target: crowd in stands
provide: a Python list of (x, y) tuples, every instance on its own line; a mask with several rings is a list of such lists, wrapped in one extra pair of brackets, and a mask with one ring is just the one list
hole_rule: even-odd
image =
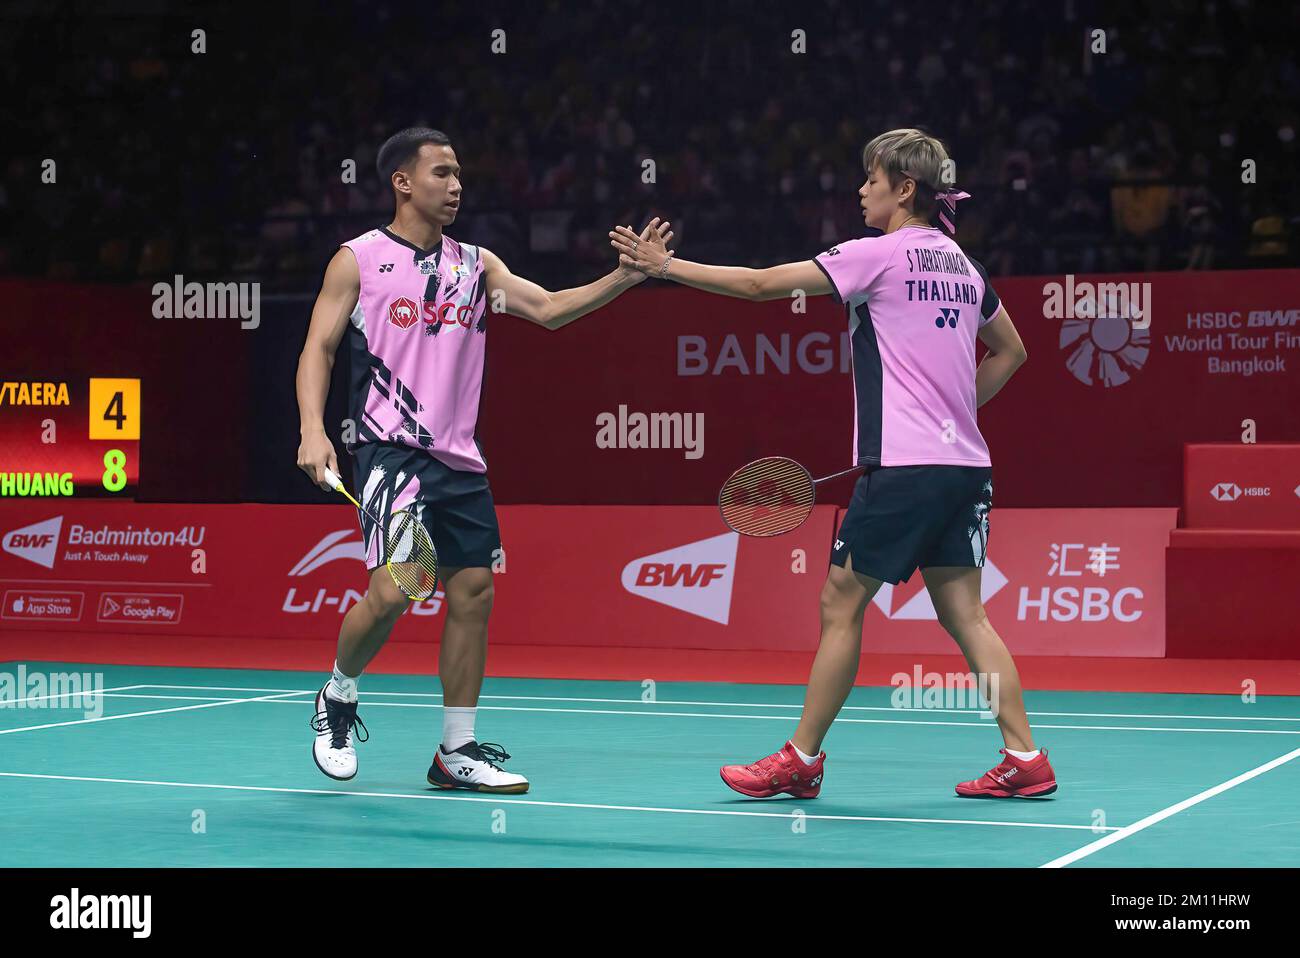
[(404, 6), (387, 2), (303, 11), (174, 13), (65, 16), (55, 7), (8, 23), (0, 38), (10, 140), (0, 185), (0, 274), (129, 283), (174, 275), (259, 279), (278, 288), (311, 289), (338, 242), (389, 221), (391, 193), (374, 171), (375, 149), (404, 125), (429, 125), (449, 133), (464, 170), (464, 204), (450, 236), (489, 246), (522, 274), (556, 286), (585, 282), (613, 264), (605, 233), (615, 222), (640, 226), (651, 214), (672, 219), (684, 257), (754, 266), (805, 258), (863, 231), (857, 203), (862, 147), (876, 132), (920, 125), (944, 139), (957, 163), (957, 182), (974, 197), (962, 205), (958, 239), (996, 275), (1297, 265), (1297, 251), (1300, 7), (1257, 0), (1172, 0), (1149, 12), (1137, 5), (1015, 0), (955, 6), (841, 2), (819, 4), (547, 2)]

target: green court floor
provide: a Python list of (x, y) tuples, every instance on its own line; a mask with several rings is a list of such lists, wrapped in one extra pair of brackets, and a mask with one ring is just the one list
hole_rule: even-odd
[(489, 678), (476, 724), (480, 740), (500, 743), (514, 756), (507, 766), (530, 777), (533, 789), (525, 796), (482, 796), (431, 789), (424, 780), (441, 724), (438, 681), (428, 676), (366, 676), (359, 711), (372, 736), (359, 747), (360, 773), (351, 783), (332, 783), (317, 770), (310, 757), (312, 702), (321, 674), (26, 663), (29, 672), (97, 672), (103, 676), (102, 714), (11, 698), (0, 711), (0, 855), (6, 866), (994, 866), (1293, 866), (1300, 861), (1300, 700), (1273, 697), (1249, 704), (1228, 696), (1044, 692), (1027, 696), (1038, 744), (1049, 748), (1061, 788), (1047, 800), (959, 800), (952, 786), (995, 765), (1001, 741), (993, 723), (973, 710), (894, 710), (888, 688), (858, 688), (828, 738), (827, 779), (819, 800), (749, 800), (728, 790), (717, 777), (719, 764), (754, 760), (778, 748), (793, 729), (803, 690), (786, 686), (662, 682), (647, 703), (640, 683)]

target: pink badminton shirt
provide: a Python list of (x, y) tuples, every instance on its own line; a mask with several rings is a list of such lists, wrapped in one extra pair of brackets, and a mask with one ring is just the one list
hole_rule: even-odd
[(991, 466), (988, 449), (977, 426), (975, 380), (977, 331), (996, 315), (1001, 305), (981, 265), (966, 256), (953, 240), (936, 228), (906, 227), (889, 234), (846, 241), (813, 259), (833, 284), (837, 301), (847, 306), (853, 365), (854, 407), (854, 464), (889, 466), (932, 464)]

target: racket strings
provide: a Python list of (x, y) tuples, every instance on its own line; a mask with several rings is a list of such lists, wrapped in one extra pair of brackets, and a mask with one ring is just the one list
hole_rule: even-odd
[(437, 556), (431, 540), (423, 524), (412, 512), (399, 512), (393, 516), (389, 526), (386, 561), (390, 573), (401, 591), (411, 599), (425, 599), (432, 595), (436, 588), (438, 576)]
[(724, 484), (719, 497), (719, 506), (724, 522), (735, 531), (752, 536), (772, 536), (791, 531), (801, 525), (810, 513), (815, 502), (815, 486), (808, 472), (792, 460), (781, 457), (769, 457), (746, 465), (731, 476)]

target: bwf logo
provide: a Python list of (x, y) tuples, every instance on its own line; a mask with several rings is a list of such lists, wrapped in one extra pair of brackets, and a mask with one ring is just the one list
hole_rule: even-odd
[(725, 534), (634, 559), (624, 567), (621, 576), (622, 586), (632, 594), (726, 625), (729, 618), (736, 555), (739, 537), (735, 532)]
[(63, 517), (60, 516), (5, 533), (2, 545), (3, 551), (50, 569), (54, 566)]

